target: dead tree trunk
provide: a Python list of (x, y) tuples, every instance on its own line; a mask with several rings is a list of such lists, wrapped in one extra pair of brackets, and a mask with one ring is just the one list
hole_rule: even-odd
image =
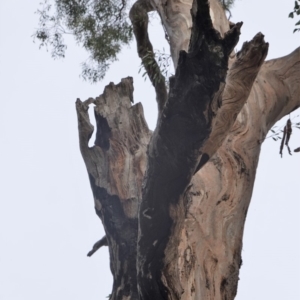
[[(168, 94), (161, 73), (155, 75), (158, 69), (153, 55), (153, 63), (146, 69), (157, 93), (159, 117), (155, 132), (150, 132), (145, 121), (141, 103), (133, 105), (133, 83), (131, 78), (124, 79), (117, 85), (110, 83), (100, 97), (76, 102), (81, 152), (86, 165), (94, 197), (96, 213), (102, 221), (107, 237), (95, 244), (95, 249), (107, 242), (110, 253), (111, 269), (114, 281), (111, 299), (191, 299), (232, 300), (236, 295), (241, 256), (243, 229), (252, 193), (261, 145), (268, 131), (277, 120), (300, 106), (300, 48), (285, 57), (264, 63), (268, 48), (262, 34), (258, 34), (235, 55), (231, 53), (239, 38), (241, 22), (229, 28), (216, 1), (211, 1), (211, 9), (217, 7), (211, 20), (207, 0), (195, 0), (191, 10), (191, 17), (181, 18), (190, 12), (186, 3), (179, 2), (177, 8), (173, 10), (173, 2), (138, 0), (134, 5), (130, 14), (136, 36), (139, 54), (142, 59), (145, 52), (153, 51), (147, 32), (147, 13), (154, 9), (159, 12), (170, 38), (172, 54), (177, 67), (175, 76), (170, 79), (170, 89)], [(90, 103), (94, 103), (97, 129), (95, 145), (90, 148), (88, 142), (94, 129), (89, 120), (87, 109)]]

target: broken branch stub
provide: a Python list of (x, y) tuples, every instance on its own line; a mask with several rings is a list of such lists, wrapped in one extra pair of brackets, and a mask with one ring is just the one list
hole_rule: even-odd
[[(237, 117), (247, 100), (253, 85), (254, 81), (262, 66), (267, 55), (269, 44), (264, 41), (264, 34), (259, 33), (249, 42), (245, 42), (235, 58), (226, 76), (226, 84), (222, 93), (216, 94), (215, 106), (218, 102), (220, 107), (220, 108), (212, 110), (216, 112), (216, 116), (213, 120), (212, 125), (212, 132), (203, 149), (204, 154), (205, 152), (210, 158), (222, 144), (230, 131)], [(197, 171), (202, 167), (199, 164)]]
[(90, 257), (103, 246), (108, 246), (107, 239), (105, 235), (104, 237), (103, 237), (98, 241), (94, 244), (92, 250), (89, 251), (87, 255), (89, 257)]

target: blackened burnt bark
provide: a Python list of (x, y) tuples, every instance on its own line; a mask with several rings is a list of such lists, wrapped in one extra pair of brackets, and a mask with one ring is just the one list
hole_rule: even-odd
[(93, 194), (95, 199), (100, 202), (101, 209), (96, 209), (96, 213), (100, 218), (104, 225), (110, 252), (110, 266), (113, 276), (113, 299), (124, 299), (124, 297), (128, 297), (131, 299), (138, 299), (136, 273), (136, 254), (137, 232), (137, 218), (128, 218), (125, 214), (119, 198), (117, 195), (110, 195), (107, 190), (96, 185), (93, 176), (89, 174), (89, 177)]
[(236, 24), (223, 38), (213, 27), (210, 17), (208, 1), (194, 1), (192, 10), (193, 22), (192, 36), (188, 53), (181, 51), (174, 79), (170, 88), (169, 96), (149, 145), (148, 154), (148, 166), (144, 181), (142, 202), (140, 207), (139, 218), (138, 259), (137, 261), (139, 293), (141, 299), (168, 299), (169, 292), (162, 277), (164, 254), (173, 226), (173, 219), (171, 215), (171, 207), (178, 204), (181, 197), (184, 193), (199, 163), (203, 165), (209, 158), (207, 154), (201, 151), (212, 130), (212, 122), (220, 106), (219, 99), (216, 95), (222, 93), (227, 72), (229, 56), (238, 39), (240, 32), (241, 23)]
[(95, 112), (95, 116), (97, 127), (96, 137), (95, 141), (95, 145), (100, 147), (104, 150), (108, 150), (110, 146), (110, 144), (109, 139), (111, 135), (111, 131), (108, 124), (107, 120), (99, 114)]

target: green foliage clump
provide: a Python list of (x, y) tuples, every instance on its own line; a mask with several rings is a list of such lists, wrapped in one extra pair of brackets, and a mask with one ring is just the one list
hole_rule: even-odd
[(222, 4), (225, 9), (229, 9), (232, 8), (233, 5), (235, 0), (219, 0)]
[(117, 60), (117, 55), (124, 44), (128, 44), (132, 38), (132, 27), (128, 20), (127, 4), (126, 0), (53, 0), (49, 4), (49, 0), (45, 0), (40, 4), (41, 8), (36, 12), (39, 16), (39, 26), (34, 34), (34, 38), (40, 42), (40, 47), (50, 47), (52, 57), (57, 58), (64, 57), (67, 46), (64, 41), (64, 35), (69, 34), (74, 36), (77, 43), (81, 45), (89, 52), (90, 56), (88, 60), (82, 64), (83, 69), (82, 74), (83, 78), (95, 82), (103, 78), (111, 62)]
[[(300, 0), (296, 0), (294, 6), (294, 11), (289, 14), (290, 19), (291, 18), (294, 18), (294, 15), (300, 15)], [(296, 31), (300, 31), (300, 27), (296, 27), (299, 26), (300, 26), (300, 20), (296, 23), (295, 24), (296, 28), (292, 31), (295, 33)]]

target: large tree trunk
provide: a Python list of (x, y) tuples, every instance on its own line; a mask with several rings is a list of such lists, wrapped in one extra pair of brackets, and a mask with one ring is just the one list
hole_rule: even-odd
[[(107, 242), (110, 253), (111, 269), (114, 279), (111, 299), (197, 299), (232, 300), (236, 294), (241, 257), (242, 242), (244, 225), (252, 193), (261, 145), (268, 131), (277, 120), (300, 106), (300, 48), (283, 58), (264, 63), (268, 47), (261, 34), (256, 35), (252, 41), (244, 44), (242, 50), (236, 55), (231, 53), (238, 40), (241, 24), (234, 25), (230, 30), (223, 11), (217, 1), (211, 1), (211, 11), (214, 26), (221, 34), (213, 29), (207, 1), (194, 1), (190, 17), (191, 2), (151, 0), (139, 0), (133, 7), (130, 14), (138, 44), (138, 53), (141, 58), (152, 49), (147, 32), (147, 13), (155, 9), (159, 12), (170, 39), (172, 56), (177, 67), (175, 76), (170, 80), (170, 92), (166, 92), (164, 80), (156, 80), (158, 75), (155, 59), (146, 69), (156, 90), (159, 113), (158, 123), (154, 133), (150, 132), (145, 121), (141, 103), (133, 105), (133, 83), (131, 78), (124, 79), (117, 85), (110, 83), (100, 97), (82, 102), (77, 99), (76, 106), (78, 115), (80, 147), (88, 172), (94, 196), (96, 213), (101, 218), (107, 237), (95, 245), (95, 249)], [(95, 147), (87, 147), (93, 131), (87, 112), (90, 103), (95, 103), (95, 113), (97, 128)]]

